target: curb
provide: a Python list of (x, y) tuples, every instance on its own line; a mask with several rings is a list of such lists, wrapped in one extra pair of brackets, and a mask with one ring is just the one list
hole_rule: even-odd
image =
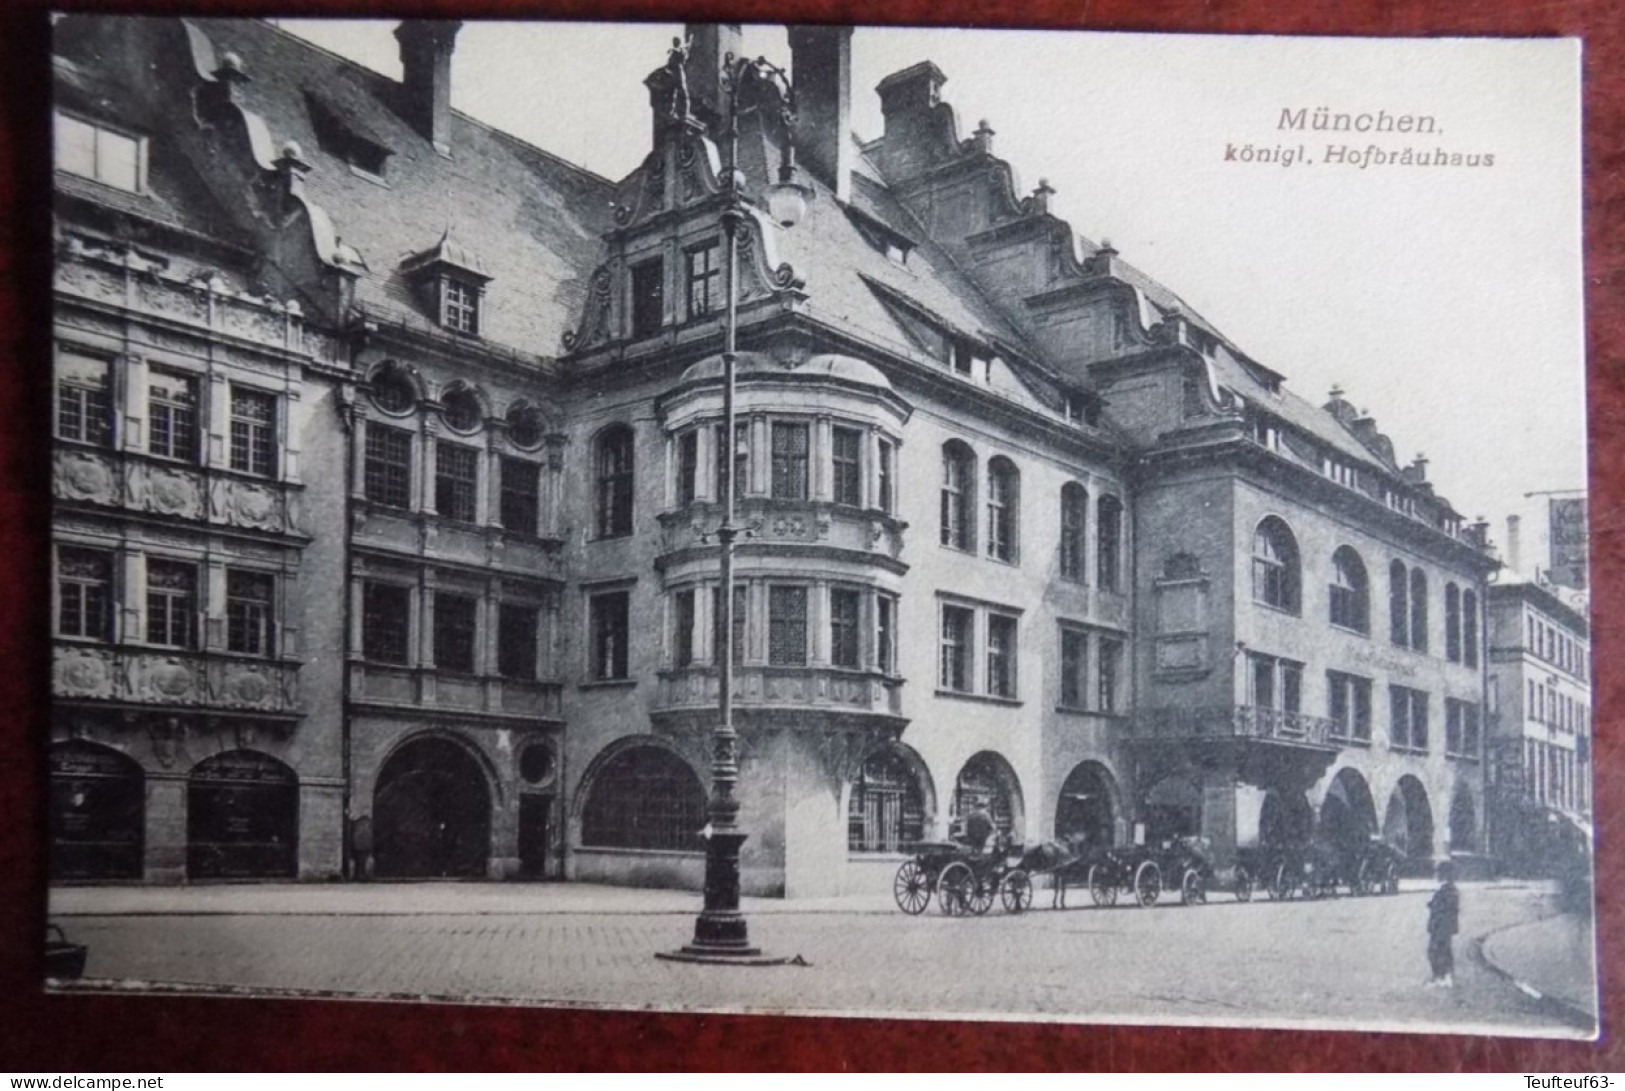
[(1589, 1030), (1594, 1041), (1600, 1036), (1600, 1017), (1590, 1010), (1569, 1000), (1543, 992), (1492, 961), (1485, 951), (1486, 941), (1504, 932), (1555, 918), (1547, 917), (1531, 922), (1522, 922), (1494, 930), (1472, 940), (1470, 950), (1476, 962), (1515, 988), (1538, 1006), (1579, 1028)]

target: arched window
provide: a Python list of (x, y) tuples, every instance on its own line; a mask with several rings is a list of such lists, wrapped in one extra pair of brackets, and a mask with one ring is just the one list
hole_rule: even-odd
[(582, 816), (582, 845), (588, 847), (699, 851), (699, 833), (706, 823), (706, 798), (698, 776), (682, 758), (660, 746), (636, 745), (613, 756), (592, 779)]
[(1460, 662), (1462, 657), (1462, 635), (1461, 598), (1458, 586), (1450, 581), (1445, 588), (1445, 617), (1446, 659), (1452, 662)]
[(998, 833), (1007, 844), (1020, 840), (1021, 832), (1017, 827), (1021, 809), (1018, 780), (1006, 760), (993, 752), (982, 751), (970, 758), (960, 772), (955, 787), (950, 816), (959, 821), (979, 807), (986, 809)]
[(941, 544), (955, 549), (967, 551), (973, 550), (975, 545), (973, 515), (974, 507), (975, 455), (968, 446), (958, 441), (951, 441), (944, 445), (942, 455), (941, 518)]
[(1429, 648), (1428, 629), (1428, 593), (1426, 576), (1420, 568), (1413, 568), (1410, 573), (1410, 647), (1415, 650), (1425, 652)]
[(882, 749), (869, 754), (852, 786), (848, 811), (850, 852), (899, 852), (924, 839), (925, 814), (924, 795), (918, 778), (902, 754), (894, 749)]
[(1075, 482), (1069, 482), (1062, 487), (1060, 498), (1060, 546), (1059, 567), (1061, 578), (1082, 582), (1085, 578), (1086, 531), (1088, 496), (1083, 487)]
[(1343, 546), (1333, 554), (1333, 580), (1330, 586), (1330, 620), (1332, 624), (1363, 633), (1369, 633), (1369, 588), (1366, 570), (1361, 558), (1351, 547)]
[(1389, 593), (1390, 607), (1390, 629), (1391, 641), (1394, 645), (1403, 647), (1409, 645), (1409, 608), (1408, 573), (1406, 567), (1398, 560), (1391, 562)]
[(1011, 562), (1017, 559), (1019, 518), (1019, 471), (1007, 458), (995, 457), (988, 462), (987, 529), (987, 554), (993, 559)]
[(1462, 640), (1463, 662), (1466, 666), (1476, 668), (1479, 664), (1479, 612), (1477, 595), (1472, 591), (1464, 591), (1462, 597)]
[(1120, 591), (1123, 507), (1121, 500), (1111, 495), (1102, 495), (1097, 503), (1097, 567), (1098, 585), (1102, 590)]
[(1255, 601), (1287, 612), (1296, 613), (1300, 611), (1300, 587), (1298, 550), (1292, 533), (1283, 521), (1270, 516), (1260, 523), (1255, 532), (1253, 546), (1253, 593)]
[(614, 426), (601, 433), (596, 445), (597, 485), (597, 536), (601, 538), (625, 536), (632, 533), (634, 466), (632, 430), (625, 426)]

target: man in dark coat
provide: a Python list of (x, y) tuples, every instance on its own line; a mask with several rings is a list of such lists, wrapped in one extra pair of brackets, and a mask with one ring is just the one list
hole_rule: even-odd
[(1429, 937), (1428, 954), (1432, 975), (1427, 985), (1453, 988), (1453, 938), (1459, 927), (1460, 895), (1454, 881), (1454, 867), (1449, 861), (1439, 867), (1440, 886), (1429, 901), (1428, 933)]

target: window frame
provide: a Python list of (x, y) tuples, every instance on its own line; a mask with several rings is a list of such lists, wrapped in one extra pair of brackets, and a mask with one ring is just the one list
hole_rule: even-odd
[[(684, 296), (686, 320), (692, 322), (713, 315), (723, 307), (722, 266), (720, 259), (723, 248), (719, 240), (713, 238), (684, 249)], [(696, 259), (705, 258), (703, 269)]]
[(589, 679), (593, 682), (613, 682), (630, 680), (630, 589), (591, 592), (588, 598), (589, 643)]
[[(838, 506), (861, 508), (864, 500), (863, 449), (864, 432), (859, 428), (843, 425), (833, 425), (831, 429), (831, 501)], [(843, 441), (850, 446), (850, 451), (842, 452)]]
[(409, 666), (412, 661), (412, 589), (407, 585), (386, 580), (368, 579), (362, 582), (361, 652), (363, 659), (369, 662), (394, 666)]
[(1077, 583), (1085, 583), (1087, 575), (1087, 538), (1089, 493), (1083, 485), (1073, 480), (1062, 484), (1059, 500), (1060, 507), (1058, 553), (1058, 573), (1061, 579)]
[(1363, 635), (1370, 636), (1370, 584), (1369, 575), (1362, 558), (1351, 546), (1341, 546), (1332, 555), (1333, 578), (1328, 587), (1328, 619), (1330, 624), (1338, 628)]
[(433, 651), (436, 672), (473, 676), (480, 671), (480, 652), (479, 596), (463, 591), (437, 588), (434, 592)]
[[(229, 413), (228, 457), (231, 470), (263, 478), (274, 478), (277, 474), (278, 396), (273, 392), (232, 382), (228, 391)], [(244, 411), (247, 407), (256, 405), (264, 410), (263, 418)]]
[(629, 310), (628, 322), (629, 336), (633, 339), (640, 339), (658, 334), (665, 324), (664, 276), (664, 259), (658, 255), (632, 263), (628, 274)]
[(975, 693), (974, 665), (975, 661), (975, 608), (958, 603), (945, 601), (939, 604), (938, 644), (939, 654), (937, 686), (940, 691), (956, 694)]
[(498, 603), (496, 620), (498, 632), (496, 675), (507, 681), (535, 682), (539, 677), (537, 661), (540, 644), (538, 634), (541, 618), (541, 609), (532, 603), (504, 601)]
[(1123, 529), (1125, 506), (1121, 498), (1112, 493), (1102, 493), (1096, 500), (1096, 519), (1097, 559), (1096, 568), (1097, 586), (1101, 591), (1122, 592)]
[(435, 447), (435, 514), (442, 519), (467, 525), (476, 525), (480, 522), (479, 501), (480, 451), (476, 448), (440, 438)]
[(941, 456), (940, 511), (940, 544), (947, 548), (966, 553), (976, 553), (975, 487), (977, 460), (974, 450), (961, 441), (951, 440), (943, 445)]
[(636, 469), (635, 433), (627, 424), (613, 424), (602, 430), (594, 441), (595, 488), (595, 521), (598, 540), (631, 536), (634, 530)]
[[(194, 562), (169, 558), (148, 557), (146, 563), (144, 622), (145, 643), (152, 646), (188, 650), (196, 650), (198, 633), (197, 616), (200, 600), (198, 565)], [(168, 571), (187, 586), (170, 588), (158, 586), (154, 577), (158, 571)]]
[(443, 328), (459, 334), (476, 337), (481, 335), (481, 287), (471, 279), (443, 273), (440, 279), (440, 323)]
[(363, 452), (363, 496), (371, 505), (409, 512), (413, 507), (414, 450), (415, 436), (411, 429), (368, 421)]
[[(806, 584), (792, 583), (769, 583), (768, 588), (768, 665), (775, 667), (803, 667), (809, 665), (809, 588)], [(799, 610), (788, 608), (798, 602)]]
[(863, 607), (864, 592), (860, 588), (833, 585), (829, 590), (830, 653), (829, 660), (831, 667), (847, 669), (860, 669), (864, 666)]
[[(541, 537), (541, 465), (530, 460), (504, 455), (498, 458), (498, 514), (502, 527), (508, 532), (532, 538)], [(520, 475), (523, 479), (516, 483), (514, 478)]]
[[(105, 449), (114, 448), (115, 394), (114, 360), (63, 345), (57, 350), (54, 372), (56, 388), (54, 435), (59, 440)], [(63, 360), (81, 361), (98, 369), (100, 385), (93, 385), (67, 373), (74, 367), (63, 367)], [(65, 427), (71, 420), (72, 428)]]
[[(777, 500), (806, 501), (810, 496), (811, 424), (802, 420), (771, 420), (769, 432), (770, 460), (770, 496)], [(781, 450), (781, 436), (786, 439)], [(795, 441), (799, 436), (799, 450)]]
[[(114, 621), (117, 615), (117, 554), (111, 550), (69, 543), (59, 543), (56, 550), (55, 636), (108, 644), (114, 640)], [(98, 575), (69, 574), (70, 561), (82, 561), (100, 568)], [(78, 621), (71, 629), (68, 625), (70, 589), (73, 602), (72, 616)]]
[(986, 508), (987, 513), (986, 552), (989, 559), (1009, 564), (1019, 564), (1020, 489), (1020, 472), (1012, 461), (1002, 456), (994, 456), (987, 461), (987, 485)]
[(987, 696), (1012, 701), (1019, 699), (1019, 617), (988, 610), (985, 660), (986, 680), (985, 688)]
[(1288, 524), (1276, 516), (1265, 516), (1255, 527), (1251, 551), (1252, 571), (1252, 594), (1254, 603), (1295, 616), (1302, 616), (1302, 562), (1296, 539)]
[[(161, 367), (149, 367), (147, 374), (146, 424), (147, 432), (146, 452), (152, 457), (189, 464), (197, 464), (199, 457), (199, 439), (202, 427), (201, 385), (198, 376), (189, 372)], [(184, 398), (169, 394), (156, 384), (165, 380), (179, 384), (178, 389), (190, 396), (190, 405)], [(159, 420), (163, 420), (161, 440)]]
[[(92, 121), (83, 116), (57, 108), (53, 112), (52, 157), (53, 168), (127, 193), (144, 194), (148, 192), (149, 137), (98, 120)], [(88, 172), (67, 165), (64, 161), (62, 141), (63, 122), (83, 127), (91, 132), (91, 164)], [(109, 177), (111, 169), (104, 169), (103, 137), (128, 142), (131, 146), (131, 185), (126, 185)]]
[(276, 654), (276, 577), (274, 573), (250, 569), (228, 568), (226, 572), (225, 631), (227, 652), (273, 659)]

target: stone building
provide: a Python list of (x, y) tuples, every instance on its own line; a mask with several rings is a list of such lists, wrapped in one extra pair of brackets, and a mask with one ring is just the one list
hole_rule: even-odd
[(1495, 855), (1516, 870), (1538, 873), (1589, 855), (1592, 807), (1590, 660), (1589, 627), (1584, 615), (1564, 601), (1552, 587), (1531, 581), (1493, 585), (1489, 591), (1489, 684), (1496, 697), (1488, 728), (1491, 847)]
[[(1048, 185), (1020, 194), (986, 124), (963, 136), (929, 61), (881, 81), (884, 132), (865, 144), (851, 135), (851, 28), (791, 28), (797, 120), (784, 132), (777, 90), (760, 81), (743, 88), (739, 165), (751, 193), (774, 177), (788, 138), (814, 197), (794, 230), (755, 212), (742, 231), (738, 434), (722, 436), (723, 57), (740, 46), (736, 26), (694, 26), (684, 88), (668, 66), (648, 77), (650, 153), (626, 179), (602, 179), (450, 110), (457, 24), (407, 21), (398, 30), (404, 79), (380, 77), (260, 22), (67, 16), (57, 29), (56, 719), (53, 725), (53, 873), (60, 878), (529, 877), (698, 886), (720, 641), (734, 642), (746, 892), (808, 896), (887, 886), (904, 849), (981, 803), (1011, 840), (1210, 837), (1226, 865), (1241, 844), (1386, 835), (1420, 867), (1446, 852), (1482, 852), (1485, 541), (1340, 393), (1314, 407), (1161, 286), (1051, 213)], [(734, 632), (720, 632), (719, 503), (730, 472), (740, 496)]]

